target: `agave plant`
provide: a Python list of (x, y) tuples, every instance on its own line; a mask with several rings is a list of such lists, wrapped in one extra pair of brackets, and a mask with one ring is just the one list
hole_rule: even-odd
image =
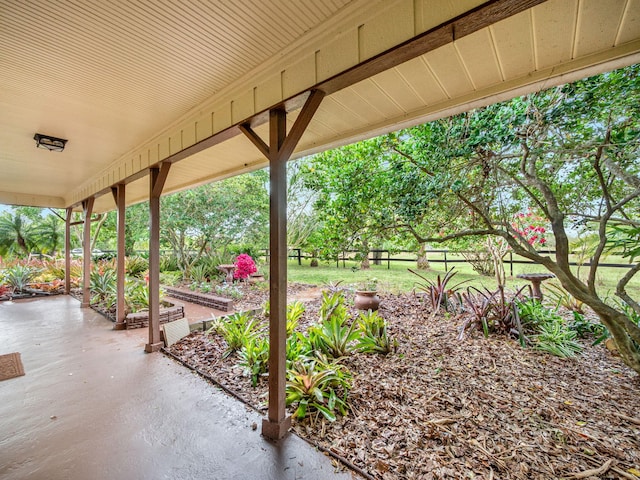
[(330, 422), (335, 421), (337, 412), (345, 416), (348, 410), (347, 398), (351, 385), (351, 374), (337, 363), (330, 363), (325, 360), (316, 358), (303, 358), (293, 363), (292, 367), (287, 372), (286, 401), (287, 405), (298, 405), (293, 415), (300, 420), (317, 411)]

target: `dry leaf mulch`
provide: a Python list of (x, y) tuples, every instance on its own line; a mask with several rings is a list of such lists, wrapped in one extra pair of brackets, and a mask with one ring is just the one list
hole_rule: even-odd
[[(431, 321), (429, 308), (419, 299), (411, 295), (385, 295), (379, 311), (389, 324), (389, 333), (400, 342), (397, 351), (386, 356), (355, 354), (344, 361), (355, 377), (350, 395), (351, 414), (332, 423), (319, 419), (293, 420), (295, 432), (343, 458), (376, 479), (545, 479), (566, 478), (635, 479), (640, 470), (640, 378), (602, 346), (591, 347), (587, 339), (583, 354), (575, 359), (563, 360), (541, 352), (521, 348), (516, 341), (496, 336), (486, 339), (478, 333), (462, 341), (456, 339), (461, 317), (439, 315)], [(254, 389), (234, 358), (221, 359), (226, 346), (221, 338), (197, 332), (171, 347), (170, 351), (186, 363), (204, 372), (254, 406), (264, 410), (267, 397), (266, 378)], [(320, 301), (306, 302), (307, 310), (301, 329), (316, 320)]]

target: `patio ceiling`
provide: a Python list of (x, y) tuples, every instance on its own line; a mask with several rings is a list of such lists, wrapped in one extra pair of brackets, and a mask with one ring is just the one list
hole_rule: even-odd
[[(0, 0), (0, 177), (0, 202), (64, 208), (96, 194), (95, 211), (114, 209), (110, 186), (127, 182), (127, 204), (148, 198), (148, 167), (167, 160), (174, 162), (163, 190), (168, 193), (268, 165), (266, 160), (236, 126), (251, 120), (257, 132), (266, 136), (266, 125), (259, 126), (259, 114), (278, 104), (287, 104), (290, 126), (305, 92), (316, 87), (328, 93), (294, 153), (293, 158), (575, 79), (640, 61), (640, 0), (559, 0), (539, 1), (423, 0), (251, 0), (228, 2), (198, 2), (171, 0), (131, 2)], [(62, 154), (35, 148), (35, 132), (69, 139)], [(497, 14), (519, 4), (521, 12), (475, 30), (473, 23), (488, 17), (477, 9)], [(463, 19), (448, 28), (432, 30), (456, 17)], [(395, 48), (406, 47), (394, 62)], [(439, 41), (445, 33), (451, 40)]]

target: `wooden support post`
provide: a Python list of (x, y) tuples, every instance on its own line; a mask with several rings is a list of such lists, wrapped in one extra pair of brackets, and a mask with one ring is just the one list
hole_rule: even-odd
[(71, 221), (73, 209), (69, 206), (66, 210), (65, 229), (65, 285), (64, 290), (66, 295), (70, 295), (71, 285)]
[(286, 164), (324, 96), (324, 92), (312, 91), (288, 135), (286, 131), (286, 113), (282, 108), (269, 111), (269, 146), (247, 125), (241, 125), (240, 129), (270, 161), (270, 305), (269, 329), (270, 343), (269, 372), (269, 394), (268, 417), (262, 422), (262, 433), (265, 437), (276, 440), (285, 436), (291, 426), (291, 418), (286, 416), (286, 314), (287, 262), (288, 256), (286, 239), (287, 235), (286, 191), (287, 187)]
[(125, 296), (124, 292), (125, 288), (125, 221), (126, 215), (125, 192), (125, 184), (119, 184), (111, 189), (117, 208), (117, 246), (116, 269), (116, 321), (114, 325), (114, 330), (123, 330), (126, 328), (125, 317)]
[(149, 343), (145, 345), (145, 351), (149, 353), (157, 351), (162, 347), (160, 336), (159, 311), (160, 307), (159, 290), (160, 286), (159, 277), (160, 236), (159, 232), (160, 216), (160, 198), (170, 167), (171, 163), (162, 163), (160, 168), (154, 167), (150, 169), (150, 190), (149, 209), (150, 217), (149, 252)]
[(94, 198), (91, 197), (82, 202), (84, 218), (83, 245), (83, 292), (81, 306), (82, 308), (86, 308), (90, 306), (90, 285), (91, 263), (91, 219), (94, 202)]

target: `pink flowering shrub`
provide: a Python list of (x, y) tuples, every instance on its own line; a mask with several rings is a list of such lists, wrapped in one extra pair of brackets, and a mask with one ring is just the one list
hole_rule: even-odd
[(234, 263), (235, 267), (234, 276), (235, 279), (246, 279), (253, 273), (257, 272), (257, 268), (255, 263), (251, 256), (247, 254), (240, 254), (236, 259)]
[(545, 236), (546, 234), (546, 227), (545, 229), (546, 220), (542, 217), (534, 214), (534, 213), (530, 211), (526, 213), (520, 213), (516, 215), (515, 220), (511, 225), (518, 234), (531, 246), (544, 246), (547, 241)]

